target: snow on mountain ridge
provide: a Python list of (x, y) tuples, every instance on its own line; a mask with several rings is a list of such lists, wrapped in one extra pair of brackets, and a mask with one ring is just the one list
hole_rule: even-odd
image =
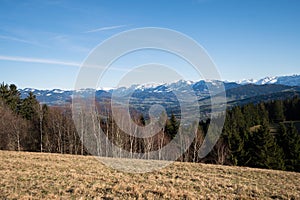
[(250, 79), (245, 79), (241, 81), (236, 81), (236, 83), (244, 85), (247, 84), (265, 85), (266, 84), (278, 84), (292, 86), (300, 86), (300, 75), (292, 75), (290, 76), (272, 76), (263, 78), (258, 80)]
[(63, 93), (65, 91), (60, 89), (59, 89), (55, 89), (51, 91), (53, 91), (53, 93)]
[(277, 78), (279, 77), (276, 76), (272, 76), (274, 77), (266, 77), (262, 79), (261, 79), (254, 84), (260, 85), (269, 84), (273, 84), (277, 82)]
[[(185, 80), (180, 80), (169, 83), (152, 83), (140, 84), (136, 84), (129, 86), (124, 86), (116, 88), (97, 88), (97, 90), (101, 90), (109, 92), (116, 91), (116, 90), (120, 92), (140, 90), (142, 91), (147, 90), (152, 90), (156, 92), (159, 92), (161, 88), (158, 87), (164, 86), (162, 88), (167, 87), (165, 88), (179, 89), (190, 86), (194, 88), (202, 85), (211, 84), (216, 86), (221, 83), (236, 83), (241, 85), (252, 84), (260, 85), (271, 84), (278, 84), (292, 86), (300, 86), (300, 75), (293, 75), (289, 76), (272, 76), (263, 78), (258, 80), (254, 79), (244, 79), (237, 81), (230, 81), (208, 80), (193, 81)], [(49, 93), (58, 94), (62, 94), (65, 92), (73, 92), (69, 90), (54, 89), (50, 90), (40, 90), (32, 88), (25, 88), (21, 89), (24, 93), (43, 91)]]
[(142, 90), (151, 88), (155, 88), (161, 85), (163, 85), (163, 83), (146, 83), (144, 84), (139, 85), (135, 88), (137, 89), (141, 89)]
[(244, 85), (245, 84), (254, 84), (258, 81), (255, 79), (245, 79), (237, 81), (236, 82), (236, 83)]

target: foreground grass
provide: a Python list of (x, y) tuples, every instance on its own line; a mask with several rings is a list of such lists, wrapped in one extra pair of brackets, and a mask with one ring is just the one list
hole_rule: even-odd
[(300, 173), (287, 172), (246, 168), (200, 164), (186, 163), (174, 163), (167, 167), (159, 171), (142, 174), (133, 174), (120, 172), (105, 166), (92, 157), (51, 154), (9, 152), (5, 151), (0, 151), (0, 199), (115, 199), (300, 199)]

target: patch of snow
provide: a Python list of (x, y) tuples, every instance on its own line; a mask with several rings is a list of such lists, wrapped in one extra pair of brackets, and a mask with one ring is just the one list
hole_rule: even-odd
[(255, 79), (241, 79), (243, 80), (236, 81), (236, 83), (244, 85), (247, 84), (256, 84), (257, 82), (257, 80)]
[(117, 88), (112, 87), (100, 87), (96, 89), (99, 90), (108, 91), (113, 90)]
[(55, 89), (51, 91), (54, 93), (64, 93), (64, 91), (59, 89)]
[(36, 90), (32, 88), (25, 88), (24, 91), (27, 92), (34, 92)]
[(143, 89), (141, 90), (155, 88), (163, 84), (161, 83), (146, 83), (144, 84), (139, 85), (135, 88), (138, 89)]
[(276, 76), (274, 77), (266, 77), (258, 81), (257, 82), (256, 84), (262, 85), (266, 84), (270, 84), (278, 82), (277, 81), (277, 77)]
[(187, 81), (187, 84), (190, 85), (194, 84), (194, 82), (192, 81)]

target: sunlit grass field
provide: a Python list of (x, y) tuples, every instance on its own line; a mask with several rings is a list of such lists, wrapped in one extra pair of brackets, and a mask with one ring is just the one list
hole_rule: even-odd
[[(142, 174), (120, 172), (106, 166), (93, 157), (85, 156), (33, 153), (0, 151), (0, 199), (300, 199), (300, 173), (246, 168), (190, 163), (182, 163), (176, 162), (161, 170)], [(136, 160), (132, 160), (133, 166), (136, 161), (141, 165), (144, 161)], [(115, 161), (122, 162), (122, 158)]]

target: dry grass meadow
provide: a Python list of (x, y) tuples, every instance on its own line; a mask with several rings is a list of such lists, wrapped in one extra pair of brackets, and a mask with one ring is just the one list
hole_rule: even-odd
[[(187, 163), (174, 163), (163, 169), (155, 172), (141, 174), (127, 173), (120, 172), (105, 166), (93, 157), (51, 154), (0, 151), (0, 199), (300, 199), (300, 173), (287, 172), (236, 167), (220, 166), (214, 165)], [(132, 163), (143, 161), (131, 161)]]

